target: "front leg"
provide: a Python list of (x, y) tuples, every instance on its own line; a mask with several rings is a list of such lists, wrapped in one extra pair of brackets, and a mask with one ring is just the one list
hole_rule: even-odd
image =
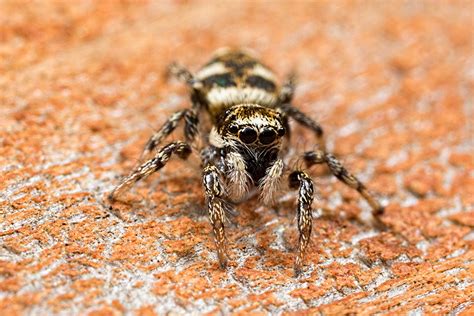
[(225, 213), (224, 187), (220, 179), (217, 167), (211, 164), (208, 164), (204, 167), (202, 179), (206, 197), (209, 219), (213, 229), (219, 262), (221, 269), (225, 269), (227, 263), (226, 240), (224, 227)]
[(329, 168), (332, 174), (342, 182), (348, 186), (358, 191), (364, 198), (368, 202), (372, 209), (372, 212), (375, 217), (382, 215), (384, 211), (384, 209), (374, 196), (370, 193), (364, 184), (360, 181), (345, 168), (340, 161), (335, 158), (334, 155), (321, 151), (312, 151), (304, 153), (304, 159), (308, 167), (309, 167), (315, 164), (320, 164), (325, 163)]
[(155, 157), (147, 161), (134, 170), (128, 177), (124, 178), (118, 186), (110, 193), (109, 198), (112, 201), (116, 199), (116, 197), (131, 187), (132, 185), (140, 180), (145, 178), (165, 166), (168, 161), (173, 153), (177, 155), (182, 159), (187, 159), (192, 151), (191, 146), (184, 142), (180, 141), (176, 141), (167, 145), (160, 150), (156, 153)]
[(306, 249), (309, 243), (312, 229), (312, 205), (314, 192), (312, 179), (304, 172), (302, 171), (293, 171), (289, 177), (289, 184), (291, 189), (299, 189), (298, 195), (297, 219), (299, 234), (298, 254), (295, 261), (294, 270), (295, 276), (300, 275)]

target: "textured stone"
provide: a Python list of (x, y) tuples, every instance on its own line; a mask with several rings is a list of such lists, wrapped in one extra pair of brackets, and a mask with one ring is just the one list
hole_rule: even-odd
[[(0, 2), (0, 314), (162, 315), (171, 312), (179, 314), (361, 314), (405, 314), (410, 313), (472, 315), (474, 290), (474, 191), (472, 133), (473, 47), (471, 26), (474, 9), (470, 1), (433, 2), (321, 2), (301, 1), (255, 2), (153, 1), (48, 1), (32, 2), (7, 0)], [(111, 210), (105, 197), (134, 164), (149, 136), (172, 112), (190, 105), (186, 87), (163, 76), (167, 65), (176, 60), (195, 70), (220, 46), (250, 47), (282, 78), (294, 68), (299, 76), (295, 104), (323, 124), (329, 148), (388, 205), (382, 220), (388, 227), (384, 232), (358, 220), (370, 210), (356, 193), (340, 184), (321, 165), (310, 170), (320, 197), (312, 205), (324, 215), (316, 219), (303, 277), (294, 278), (292, 270), (298, 233), (295, 224), (295, 195), (285, 196), (274, 207), (264, 206), (255, 198), (237, 206), (238, 213), (226, 224), (231, 261), (228, 271), (219, 270), (210, 227), (205, 212), (197, 155), (186, 162), (172, 160), (163, 171), (136, 185)], [(314, 149), (313, 135), (296, 126), (292, 140), (296, 152)], [(180, 140), (181, 131), (171, 138)]]

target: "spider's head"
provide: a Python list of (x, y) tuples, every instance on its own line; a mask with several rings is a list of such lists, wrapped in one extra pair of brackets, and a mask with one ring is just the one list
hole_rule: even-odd
[(256, 148), (279, 147), (282, 141), (283, 136), (287, 133), (287, 127), (286, 118), (279, 111), (269, 108), (253, 104), (242, 104), (231, 107), (225, 111), (218, 121), (217, 126), (217, 132), (221, 139), (226, 143), (237, 147), (242, 146), (249, 148)]

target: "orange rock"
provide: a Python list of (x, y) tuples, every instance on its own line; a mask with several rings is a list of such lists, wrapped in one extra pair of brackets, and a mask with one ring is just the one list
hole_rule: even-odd
[[(411, 4), (395, 2), (342, 2), (280, 1), (276, 3), (227, 1), (225, 5), (210, 5), (203, 2), (123, 1), (86, 2), (3, 1), (0, 6), (0, 223), (0, 315), (43, 314), (140, 315), (183, 314), (381, 314), (473, 314), (470, 301), (474, 291), (467, 280), (473, 274), (472, 207), (474, 203), (474, 188), (470, 102), (472, 57), (471, 7), (464, 1)], [(361, 181), (388, 204), (381, 219), (387, 226), (386, 232), (359, 221), (359, 217), (371, 211), (356, 191), (349, 189), (329, 175), (327, 167), (317, 165), (309, 170), (320, 196), (312, 205), (323, 210), (323, 216), (313, 220), (313, 232), (301, 278), (292, 277), (299, 230), (295, 222), (297, 193), (289, 191), (275, 207), (263, 205), (257, 198), (235, 205), (237, 215), (225, 223), (230, 261), (226, 271), (218, 267), (212, 232), (206, 213), (197, 150), (187, 162), (172, 158), (165, 169), (136, 185), (112, 205), (106, 197), (122, 176), (130, 172), (150, 135), (175, 111), (190, 106), (189, 91), (181, 82), (164, 78), (167, 65), (176, 60), (194, 72), (221, 46), (249, 47), (282, 79), (294, 68), (299, 75), (294, 104), (323, 124), (328, 146)], [(302, 126), (292, 129), (294, 155), (315, 148), (315, 136)], [(183, 139), (182, 123), (167, 141)]]

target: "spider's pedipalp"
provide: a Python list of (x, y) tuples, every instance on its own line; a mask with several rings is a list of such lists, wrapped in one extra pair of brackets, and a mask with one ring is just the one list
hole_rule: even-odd
[(226, 176), (228, 184), (230, 198), (235, 201), (240, 200), (248, 193), (249, 189), (250, 180), (250, 176), (247, 171), (245, 161), (241, 154), (237, 152), (229, 152), (226, 156), (226, 165), (228, 170)]
[(273, 164), (273, 165), (268, 168), (266, 174), (260, 181), (259, 185), (260, 191), (260, 195), (263, 202), (268, 205), (272, 204), (275, 200), (276, 196), (279, 192), (281, 188), (281, 182), (285, 167), (284, 163), (282, 159), (277, 159)]

